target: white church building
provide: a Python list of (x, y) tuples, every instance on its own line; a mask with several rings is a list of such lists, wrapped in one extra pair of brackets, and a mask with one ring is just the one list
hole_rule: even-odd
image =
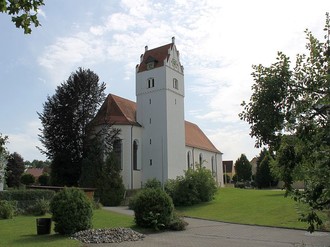
[(115, 148), (119, 154), (124, 185), (128, 189), (140, 188), (149, 179), (155, 178), (163, 183), (184, 174), (184, 170), (195, 169), (196, 164), (200, 164), (210, 170), (219, 186), (223, 186), (222, 154), (212, 143), (199, 127), (195, 124), (184, 120), (184, 71), (180, 61), (179, 53), (176, 48), (174, 37), (171, 43), (151, 50), (146, 46), (144, 54), (141, 55), (139, 63), (136, 67), (136, 102), (111, 94), (109, 94), (92, 122), (95, 127), (100, 128), (104, 125), (111, 125), (115, 128), (121, 129), (120, 141)]

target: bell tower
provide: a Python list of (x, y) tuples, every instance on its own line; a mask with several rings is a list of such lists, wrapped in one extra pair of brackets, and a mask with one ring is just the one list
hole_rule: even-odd
[(149, 50), (146, 45), (145, 51), (140, 58), (140, 62), (136, 67), (137, 121), (143, 126), (142, 135), (142, 158), (143, 182), (149, 179), (155, 178), (163, 183), (167, 180), (183, 174), (185, 167), (185, 138), (184, 115), (184, 71), (180, 61), (179, 53), (175, 44), (174, 36), (171, 43), (160, 47)]

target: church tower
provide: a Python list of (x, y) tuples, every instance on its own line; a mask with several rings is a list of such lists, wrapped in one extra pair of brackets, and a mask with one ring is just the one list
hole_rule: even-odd
[(181, 175), (186, 168), (185, 153), (185, 136), (184, 113), (184, 74), (183, 67), (180, 62), (179, 55), (175, 45), (175, 40), (173, 36), (171, 43), (151, 50), (150, 51), (146, 45), (144, 54), (141, 55), (140, 62), (136, 67), (137, 120), (142, 126), (141, 149), (142, 147), (142, 182), (154, 177), (163, 183), (168, 179), (176, 178), (176, 176)]

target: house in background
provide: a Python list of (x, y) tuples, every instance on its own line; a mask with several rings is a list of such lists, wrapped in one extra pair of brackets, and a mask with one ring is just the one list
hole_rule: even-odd
[(250, 163), (252, 167), (252, 175), (254, 175), (255, 177), (257, 170), (257, 163), (258, 157), (254, 157), (250, 162)]
[(27, 174), (32, 174), (30, 175), (34, 176), (35, 180), (37, 181), (38, 178), (46, 172), (45, 169), (46, 168), (27, 168), (25, 172)]
[(144, 54), (141, 55), (139, 63), (136, 67), (136, 103), (110, 93), (91, 123), (97, 132), (106, 125), (121, 129), (120, 140), (114, 144), (114, 150), (119, 158), (122, 170), (122, 175), (125, 187), (129, 189), (139, 188), (149, 179), (155, 178), (163, 183), (178, 176), (183, 175), (188, 168), (195, 169), (197, 162), (212, 171), (214, 178), (219, 186), (223, 186), (222, 154), (212, 143), (199, 127), (195, 124), (184, 120), (184, 71), (180, 61), (179, 53), (175, 45), (175, 39), (172, 37), (172, 43), (150, 50), (146, 45)]
[[(228, 160), (230, 161), (224, 161), (222, 162), (223, 164), (224, 183), (227, 184), (227, 183), (231, 183), (232, 179), (235, 174), (235, 169), (234, 164), (232, 160)], [(230, 179), (228, 182), (227, 179), (226, 175), (228, 175)]]

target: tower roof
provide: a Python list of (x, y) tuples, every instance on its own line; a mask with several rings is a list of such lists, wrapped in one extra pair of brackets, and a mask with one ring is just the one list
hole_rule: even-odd
[[(92, 120), (91, 125), (100, 125), (104, 124), (119, 125), (132, 125), (141, 126), (136, 120), (136, 103), (127, 99), (111, 94), (109, 94), (94, 119)], [(213, 152), (220, 153), (220, 152), (197, 125), (191, 122), (185, 121), (185, 142), (186, 146), (197, 148), (204, 150)]]
[(147, 63), (151, 61), (155, 61), (154, 68), (161, 67), (164, 65), (164, 61), (169, 59), (169, 49), (173, 49), (172, 48), (174, 44), (175, 43), (171, 43), (166, 45), (149, 50), (146, 49), (145, 53), (142, 55), (141, 56), (142, 60), (141, 58), (140, 64), (137, 65), (137, 73), (142, 72), (147, 70)]

